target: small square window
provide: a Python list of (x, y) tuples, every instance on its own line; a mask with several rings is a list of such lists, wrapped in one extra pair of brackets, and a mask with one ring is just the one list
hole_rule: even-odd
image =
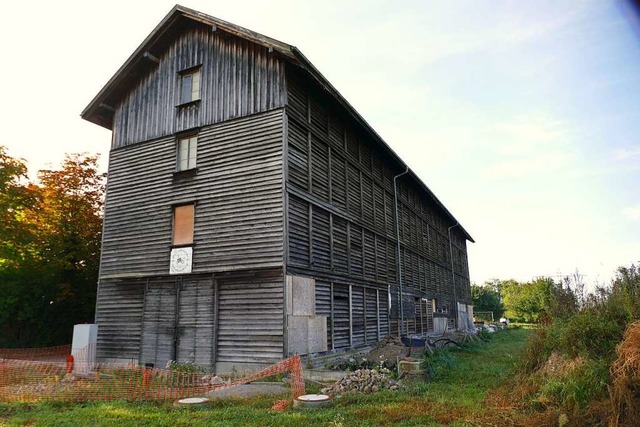
[(176, 206), (173, 209), (173, 230), (172, 245), (187, 245), (193, 243), (194, 229), (194, 204), (190, 204), (186, 205)]
[(200, 87), (201, 75), (200, 68), (180, 72), (180, 81), (179, 104), (183, 104), (198, 100), (200, 99)]
[(178, 139), (177, 150), (177, 170), (182, 171), (196, 168), (197, 148), (197, 135), (190, 135), (192, 136), (183, 137)]

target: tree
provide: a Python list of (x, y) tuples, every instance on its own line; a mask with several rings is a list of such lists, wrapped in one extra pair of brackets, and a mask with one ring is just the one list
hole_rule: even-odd
[(73, 324), (93, 321), (100, 255), (102, 224), (102, 213), (105, 176), (97, 171), (97, 156), (88, 156), (84, 154), (67, 155), (60, 170), (41, 170), (38, 175), (42, 202), (35, 217), (39, 231), (39, 246), (42, 260), (45, 264), (47, 273), (55, 290), (50, 306), (53, 317), (52, 322), (62, 341), (69, 333)]
[(29, 245), (33, 237), (33, 229), (25, 220), (25, 211), (35, 203), (35, 193), (32, 186), (27, 183), (27, 168), (24, 160), (10, 157), (6, 152), (6, 148), (0, 145), (0, 267), (11, 265), (15, 267), (17, 262), (27, 256)]
[(97, 172), (97, 157), (78, 154), (67, 156), (60, 169), (38, 171), (39, 184), (22, 184), (26, 179), (27, 170), (24, 161), (9, 158), (2, 147), (2, 163), (12, 167), (13, 173), (6, 172), (2, 176), (3, 188), (13, 188), (11, 192), (2, 190), (2, 214), (14, 222), (11, 229), (2, 227), (4, 245), (0, 258), (0, 346), (44, 346), (70, 342), (73, 324), (93, 321), (102, 223), (102, 202), (104, 191), (104, 175)]
[(474, 312), (492, 312), (495, 319), (501, 318), (505, 310), (502, 302), (500, 293), (488, 283), (483, 286), (479, 286), (474, 284), (471, 287), (471, 292), (474, 308)]
[[(501, 287), (504, 299), (504, 303), (506, 310), (508, 316), (525, 322), (538, 322), (547, 317), (552, 316), (561, 315), (563, 310), (574, 310), (577, 304), (573, 292), (569, 289), (563, 288), (561, 284), (557, 284), (550, 278), (542, 277), (529, 282), (522, 283), (514, 281), (507, 282), (503, 282)], [(558, 305), (561, 300), (565, 306), (563, 308)]]

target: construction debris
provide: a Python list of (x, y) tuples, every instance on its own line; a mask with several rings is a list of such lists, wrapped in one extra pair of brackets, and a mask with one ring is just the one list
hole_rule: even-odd
[(322, 389), (321, 393), (332, 396), (339, 396), (349, 392), (370, 393), (374, 393), (384, 389), (398, 390), (400, 387), (399, 383), (390, 377), (390, 371), (384, 368), (379, 370), (367, 369), (363, 369), (357, 370), (341, 379), (331, 386)]
[(404, 345), (399, 337), (387, 336), (379, 341), (373, 349), (367, 354), (366, 359), (370, 362), (377, 366), (382, 365), (387, 368), (390, 369), (394, 368), (399, 358), (407, 357), (409, 348)]

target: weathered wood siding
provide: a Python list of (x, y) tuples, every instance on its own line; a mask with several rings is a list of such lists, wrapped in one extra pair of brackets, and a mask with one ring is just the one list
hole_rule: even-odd
[(199, 133), (197, 167), (195, 173), (175, 173), (176, 142), (174, 137), (167, 137), (111, 151), (106, 199), (101, 267), (101, 277), (120, 277), (162, 275), (168, 274), (172, 233), (172, 206), (178, 203), (196, 202), (195, 215), (193, 273), (283, 266), (283, 222), (283, 111), (279, 109), (202, 128)]
[(144, 292), (147, 280), (133, 280), (103, 280), (99, 283), (95, 321), (98, 325), (98, 336), (97, 359), (101, 361), (111, 359), (126, 359), (138, 361), (142, 334), (142, 327)]
[[(210, 27), (186, 30), (161, 56), (156, 69), (141, 78), (125, 99), (115, 107), (113, 148), (120, 147), (166, 136), (182, 131), (274, 109), (285, 105), (284, 62), (263, 47), (238, 38), (212, 31)], [(201, 100), (185, 106), (178, 106), (179, 71), (201, 65)]]
[(164, 368), (171, 359), (180, 363), (193, 363), (205, 367), (211, 367), (213, 363), (215, 321), (214, 316), (216, 299), (212, 275), (203, 276), (189, 275), (189, 276), (154, 278), (148, 280), (145, 288), (144, 307), (142, 322), (142, 336), (139, 361), (143, 364), (152, 363), (157, 367)]
[[(288, 102), (287, 107), (288, 215), (288, 269), (305, 275), (323, 276), (381, 287), (397, 286), (397, 260), (393, 176), (404, 171), (392, 158), (388, 150), (368, 136), (340, 107), (292, 66), (287, 71)], [(411, 329), (416, 331), (433, 324), (423, 318), (428, 316), (425, 308), (414, 302), (415, 298), (436, 298), (452, 301), (453, 295), (448, 229), (453, 224), (444, 212), (414, 179), (404, 176), (398, 180), (399, 222), (404, 289), (407, 294), (404, 299), (404, 315), (411, 318)], [(466, 244), (463, 234), (454, 228), (452, 232), (457, 300), (470, 302), (470, 293)], [(334, 323), (336, 344), (341, 347), (347, 338), (342, 330), (345, 316), (338, 304)], [(352, 310), (359, 318), (367, 305), (365, 297), (358, 290), (351, 294)], [(351, 344), (361, 344), (363, 339), (359, 321), (352, 320)], [(391, 316), (400, 317), (396, 299)]]
[(219, 295), (218, 318), (218, 338), (216, 363), (224, 368), (244, 363), (253, 364), (273, 364), (283, 358), (284, 302), (284, 277), (281, 270), (276, 270), (235, 274), (217, 278)]
[(336, 281), (316, 279), (316, 315), (327, 316), (327, 345), (329, 349), (337, 349), (355, 347), (374, 344), (389, 333), (388, 304), (387, 288), (384, 288), (353, 284), (346, 284)]
[(188, 276), (169, 276), (144, 279), (104, 280), (100, 282), (96, 320), (98, 326), (98, 359), (102, 361), (112, 359), (127, 359), (144, 364), (152, 363), (157, 367), (164, 367), (169, 360), (176, 360), (181, 363), (189, 362), (208, 367), (212, 366), (213, 359), (214, 313), (215, 297), (212, 275), (190, 275)]
[(174, 278), (167, 278), (148, 282), (145, 292), (143, 323), (143, 334), (140, 358), (141, 364), (153, 363), (155, 367), (165, 368), (168, 361), (176, 359), (175, 348), (179, 282)]
[(200, 366), (211, 367), (214, 360), (213, 358), (215, 322), (215, 310), (216, 298), (214, 285), (212, 277), (205, 277), (201, 278), (189, 276), (183, 276), (178, 301), (179, 314), (177, 328), (177, 349), (176, 360), (180, 363), (193, 363)]

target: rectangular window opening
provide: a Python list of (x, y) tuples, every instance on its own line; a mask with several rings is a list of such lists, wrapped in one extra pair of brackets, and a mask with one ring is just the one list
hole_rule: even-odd
[(200, 98), (200, 92), (201, 74), (199, 66), (198, 68), (188, 70), (184, 71), (179, 74), (180, 80), (179, 100), (179, 104), (184, 104), (201, 99)]
[(186, 245), (193, 244), (194, 228), (194, 204), (190, 204), (173, 207), (173, 232), (172, 245)]
[(177, 156), (177, 170), (180, 171), (192, 169), (196, 168), (197, 148), (197, 135), (190, 136), (178, 139)]

